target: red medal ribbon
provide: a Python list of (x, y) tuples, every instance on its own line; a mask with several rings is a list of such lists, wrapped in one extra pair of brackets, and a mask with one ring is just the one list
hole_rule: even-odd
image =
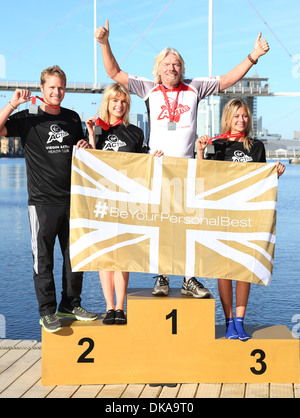
[(165, 87), (164, 87), (161, 83), (159, 87), (163, 94), (165, 102), (166, 105), (169, 113), (170, 121), (171, 122), (173, 122), (175, 117), (175, 112), (177, 108), (178, 103), (178, 99), (179, 95), (183, 88), (182, 84), (181, 82), (178, 88), (176, 99), (174, 102), (172, 110), (171, 107), (170, 102), (169, 102)]
[(211, 145), (213, 141), (213, 140), (222, 139), (236, 138), (240, 137), (244, 137), (246, 135), (243, 133), (232, 134), (229, 132), (222, 134), (218, 136), (214, 137), (209, 140), (209, 145)]
[(43, 98), (41, 98), (38, 96), (34, 96), (32, 97), (31, 98), (32, 104), (35, 105), (36, 103), (36, 98), (37, 98), (47, 105), (48, 106), (49, 106), (55, 109), (59, 109), (60, 107), (60, 105), (52, 105), (45, 102)]
[(109, 130), (110, 127), (113, 127), (119, 125), (123, 122), (123, 120), (122, 118), (117, 121), (112, 125), (111, 125), (108, 123), (99, 118), (97, 118), (95, 122), (96, 127), (97, 126), (101, 126), (105, 131)]

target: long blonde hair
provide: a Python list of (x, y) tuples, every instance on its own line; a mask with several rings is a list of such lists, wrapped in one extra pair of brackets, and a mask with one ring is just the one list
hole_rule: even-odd
[(105, 89), (100, 109), (100, 118), (104, 121), (108, 123), (109, 121), (109, 116), (108, 105), (110, 100), (120, 94), (124, 94), (126, 97), (127, 104), (126, 111), (123, 116), (123, 124), (126, 126), (130, 125), (129, 124), (129, 117), (131, 100), (130, 95), (128, 91), (125, 87), (120, 84), (116, 83), (112, 83)]
[(159, 66), (160, 64), (168, 55), (173, 54), (177, 57), (180, 62), (181, 66), (181, 81), (183, 81), (185, 72), (185, 64), (183, 59), (177, 50), (173, 48), (167, 47), (166, 47), (157, 55), (155, 59), (154, 66), (152, 74), (154, 75), (154, 83), (157, 84), (161, 84), (161, 77), (159, 74)]
[(245, 130), (245, 138), (243, 142), (245, 149), (249, 152), (253, 144), (253, 141), (251, 137), (253, 134), (252, 120), (252, 116), (249, 108), (247, 104), (243, 100), (234, 98), (230, 100), (225, 106), (223, 111), (221, 123), (221, 128), (222, 134), (226, 133), (230, 131), (231, 127), (232, 120), (234, 116), (239, 108), (244, 107), (247, 113), (248, 117), (248, 123)]

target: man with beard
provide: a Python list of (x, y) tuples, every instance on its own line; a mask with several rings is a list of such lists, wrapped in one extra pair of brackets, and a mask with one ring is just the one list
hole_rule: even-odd
[[(149, 144), (148, 143), (150, 153), (157, 149), (161, 149), (165, 156), (194, 158), (197, 121), (197, 110), (199, 102), (206, 97), (228, 88), (243, 78), (253, 65), (257, 63), (258, 58), (268, 52), (269, 48), (267, 41), (261, 38), (261, 32), (256, 39), (253, 51), (239, 64), (226, 74), (218, 77), (208, 78), (203, 77), (190, 79), (184, 79), (185, 69), (184, 60), (175, 48), (166, 48), (158, 54), (155, 60), (153, 72), (154, 81), (131, 75), (121, 70), (112, 52), (109, 41), (109, 23), (106, 19), (105, 26), (99, 27), (94, 34), (101, 47), (103, 62), (108, 76), (116, 82), (125, 86), (132, 93), (136, 94), (144, 100), (147, 108), (150, 129)], [(194, 277), (184, 277), (182, 286), (181, 293), (198, 298), (205, 298), (210, 296), (210, 292)], [(161, 273), (157, 278), (152, 295), (167, 296), (169, 292), (169, 278)]]

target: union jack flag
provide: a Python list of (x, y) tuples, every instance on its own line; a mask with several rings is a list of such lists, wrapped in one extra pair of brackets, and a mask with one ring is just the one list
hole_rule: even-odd
[(277, 184), (277, 172), (275, 164), (222, 162), (169, 157), (156, 158), (152, 155), (92, 150), (74, 149), (72, 167), (70, 238), (70, 252), (73, 271), (90, 271), (113, 270), (232, 279), (267, 285), (271, 282), (275, 244)]

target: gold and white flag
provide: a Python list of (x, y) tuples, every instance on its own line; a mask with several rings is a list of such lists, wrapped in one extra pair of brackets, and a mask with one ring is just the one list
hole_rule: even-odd
[(70, 237), (70, 252), (73, 271), (87, 271), (116, 270), (214, 278), (223, 278), (267, 285), (271, 282), (275, 244), (277, 185), (277, 172), (275, 164), (223, 162), (169, 157), (158, 158), (153, 155), (92, 150), (74, 149), (72, 167)]

